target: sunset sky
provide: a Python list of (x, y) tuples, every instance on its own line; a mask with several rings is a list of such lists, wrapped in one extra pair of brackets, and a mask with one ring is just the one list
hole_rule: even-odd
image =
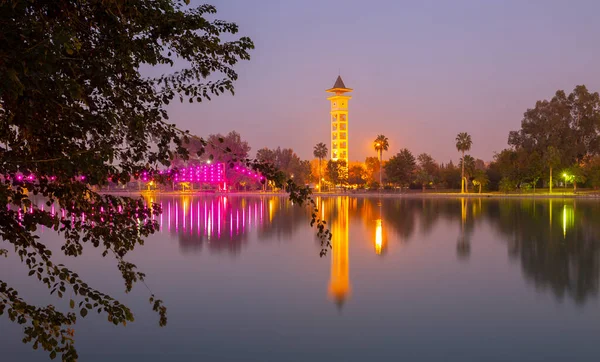
[(600, 1), (515, 0), (491, 1), (308, 0), (296, 1), (270, 0), (205, 0), (191, 3), (210, 2), (218, 7), (217, 18), (238, 23), (241, 35), (251, 37), (256, 45), (249, 62), (242, 62), (237, 67), (239, 75), (235, 96), (225, 95), (201, 104), (171, 104), (170, 117), (173, 122), (199, 135), (236, 130), (251, 144), (253, 152), (262, 147), (292, 147), (301, 158), (312, 158), (312, 147), (319, 142), (329, 143), (329, 104), (325, 90), (331, 87), (340, 72), (347, 87), (353, 88), (349, 119), (350, 160), (360, 160), (375, 155), (371, 143), (378, 133), (389, 137), (390, 149), (384, 156), (386, 160), (404, 146), (416, 154), (427, 152), (440, 162), (458, 159), (454, 138), (458, 132), (466, 131), (473, 136), (472, 156), (488, 161), (506, 145), (508, 131), (519, 128), (523, 112), (538, 100), (551, 97), (557, 89), (571, 90), (578, 84), (585, 84), (592, 91), (600, 91), (600, 21)]

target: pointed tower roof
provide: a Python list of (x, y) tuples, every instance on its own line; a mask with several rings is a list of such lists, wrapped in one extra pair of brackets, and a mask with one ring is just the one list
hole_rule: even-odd
[(341, 75), (339, 75), (336, 80), (333, 87), (325, 91), (338, 94), (342, 94), (347, 92), (351, 92), (352, 90), (351, 88), (347, 88), (344, 83), (341, 77)]
[(339, 74), (333, 87), (334, 88), (346, 88), (346, 87), (340, 75)]

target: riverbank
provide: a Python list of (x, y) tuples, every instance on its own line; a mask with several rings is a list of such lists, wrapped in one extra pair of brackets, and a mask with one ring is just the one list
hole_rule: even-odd
[[(600, 192), (593, 192), (589, 191), (577, 193), (570, 192), (559, 193), (555, 192), (551, 193), (511, 193), (507, 194), (503, 193), (466, 193), (462, 194), (459, 192), (423, 192), (417, 191), (401, 192), (366, 192), (349, 191), (345, 192), (333, 192), (313, 193), (312, 197), (330, 197), (345, 196), (365, 198), (371, 198), (375, 197), (380, 198), (524, 198), (528, 199), (551, 198), (600, 199)], [(180, 196), (284, 196), (288, 195), (284, 192), (229, 192), (225, 193), (213, 192), (191, 191), (169, 191), (165, 192), (155, 191), (111, 191), (102, 193), (111, 194), (133, 195)]]

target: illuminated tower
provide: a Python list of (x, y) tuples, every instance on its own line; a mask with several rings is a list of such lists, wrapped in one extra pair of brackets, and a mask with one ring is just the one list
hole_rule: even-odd
[(344, 94), (353, 90), (346, 87), (340, 75), (332, 88), (325, 91), (335, 94), (326, 99), (330, 100), (331, 106), (331, 158), (333, 161), (342, 160), (346, 161), (346, 165), (348, 165), (348, 105), (349, 101), (352, 97)]
[(349, 242), (348, 197), (338, 197), (336, 200), (336, 207), (337, 217), (330, 223), (333, 236), (331, 242), (332, 246), (331, 269), (330, 279), (328, 291), (330, 296), (341, 309), (351, 290), (349, 275)]

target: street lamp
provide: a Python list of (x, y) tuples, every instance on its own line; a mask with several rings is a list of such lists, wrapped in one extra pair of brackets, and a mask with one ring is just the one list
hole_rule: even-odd
[(564, 187), (566, 191), (567, 185), (567, 180), (569, 176), (568, 177), (567, 173), (563, 173), (563, 176), (565, 180), (565, 184)]

